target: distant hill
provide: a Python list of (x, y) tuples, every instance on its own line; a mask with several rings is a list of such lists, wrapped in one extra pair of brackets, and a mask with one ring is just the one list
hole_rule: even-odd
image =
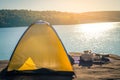
[(119, 22), (120, 20), (120, 11), (109, 11), (97, 12), (93, 12), (77, 13), (70, 13), (66, 12), (50, 11), (39, 11), (23, 10), (0, 10), (0, 27), (6, 27), (21, 26), (27, 26), (34, 22), (38, 20), (44, 20), (50, 22), (51, 24), (58, 25), (56, 24), (60, 25), (65, 24), (63, 25), (72, 24), (88, 23), (99, 22)]
[(81, 23), (85, 23), (98, 22), (120, 22), (120, 11), (101, 11), (97, 12), (92, 12), (80, 13), (79, 16), (79, 22)]

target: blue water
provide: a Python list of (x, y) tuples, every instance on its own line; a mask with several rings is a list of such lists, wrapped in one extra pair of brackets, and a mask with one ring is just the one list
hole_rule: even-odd
[[(83, 52), (85, 50), (91, 50), (96, 53), (110, 53), (120, 55), (120, 22), (111, 22), (109, 23), (102, 23), (86, 24), (68, 25), (53, 25), (53, 26), (57, 32), (61, 39), (68, 53), (71, 52)], [(24, 32), (27, 28), (27, 25), (26, 27), (22, 27), (4, 28), (0, 28), (0, 60), (9, 59), (18, 41)]]
[(0, 59), (4, 60), (5, 59), (9, 59), (17, 43), (24, 32), (27, 28), (28, 27), (15, 27), (11, 28), (0, 28)]

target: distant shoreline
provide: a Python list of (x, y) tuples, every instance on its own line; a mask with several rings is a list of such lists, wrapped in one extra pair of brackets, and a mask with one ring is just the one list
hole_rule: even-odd
[[(120, 21), (116, 22), (117, 21), (113, 22), (115, 21), (111, 22), (107, 22), (109, 21), (104, 22), (100, 21), (102, 22), (91, 22), (83, 23), (71, 24), (54, 24), (51, 26), (56, 25), (77, 25), (82, 24), (80, 25), (85, 24), (90, 24), (103, 23), (120, 23)], [(0, 28), (10, 28), (23, 27), (29, 27), (31, 25), (27, 25), (25, 26), (0, 26)], [(31, 24), (32, 24), (32, 23), (31, 22)]]
[[(77, 13), (60, 12), (58, 11), (37, 11), (21, 10), (0, 10), (1, 19), (0, 22), (0, 27), (6, 27), (10, 26), (8, 27), (19, 26), (25, 26), (29, 25), (38, 20), (44, 20), (48, 22), (53, 25), (64, 25), (79, 24), (91, 23), (104, 22), (120, 22), (120, 15), (119, 17), (120, 11), (103, 11), (93, 12)], [(5, 13), (7, 14), (4, 14)]]

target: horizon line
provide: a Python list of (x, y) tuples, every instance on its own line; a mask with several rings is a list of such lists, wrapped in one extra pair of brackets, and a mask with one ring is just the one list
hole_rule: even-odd
[(120, 10), (100, 10), (90, 11), (78, 12), (66, 11), (54, 10), (38, 10), (26, 9), (0, 9), (1, 10), (21, 10), (34, 11), (41, 11), (39, 12), (46, 11), (51, 11), (60, 12), (73, 13), (81, 13), (94, 12), (106, 12), (109, 11), (107, 12), (112, 11), (120, 11)]

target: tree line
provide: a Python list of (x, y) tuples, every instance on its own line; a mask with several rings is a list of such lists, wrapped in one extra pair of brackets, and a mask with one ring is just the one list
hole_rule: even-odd
[(118, 21), (116, 22), (120, 21), (120, 11), (108, 11), (98, 12), (94, 12), (78, 13), (70, 13), (66, 12), (52, 11), (39, 11), (23, 10), (0, 10), (0, 27), (11, 27), (16, 26), (14, 27), (21, 26), (27, 26), (34, 22), (38, 20), (44, 20), (54, 25), (60, 25), (75, 24), (85, 23), (96, 22), (101, 22), (114, 21)]

